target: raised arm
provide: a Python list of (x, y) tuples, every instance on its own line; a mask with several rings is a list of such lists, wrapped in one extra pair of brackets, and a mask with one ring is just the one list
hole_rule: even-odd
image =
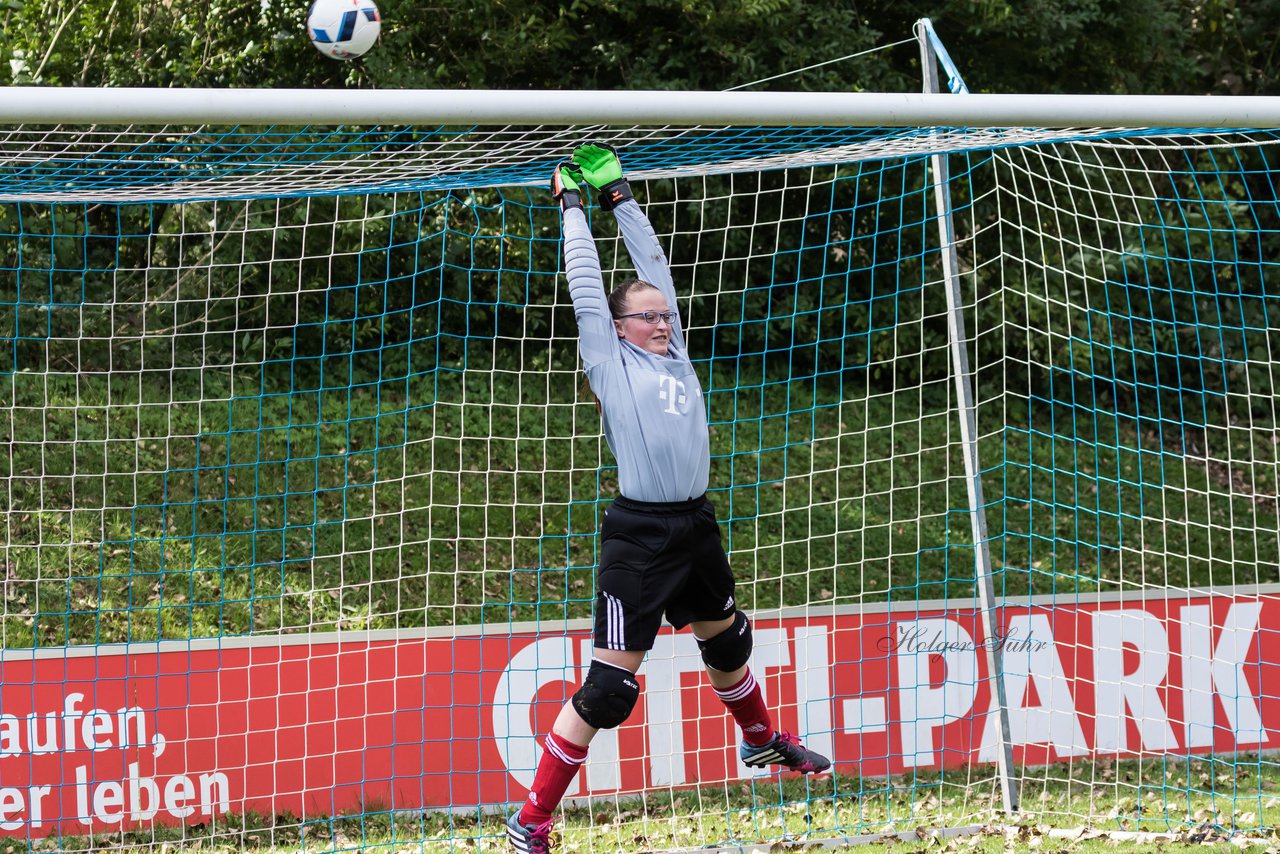
[(598, 188), (601, 208), (613, 212), (618, 223), (630, 258), (639, 278), (657, 287), (663, 294), (670, 308), (677, 312), (677, 319), (672, 325), (671, 342), (684, 351), (685, 343), (674, 286), (667, 259), (650, 221), (633, 197), (616, 152), (609, 146), (588, 143), (578, 147), (573, 154), (574, 163), (582, 170), (583, 177), (594, 187)]
[(606, 298), (598, 253), (581, 204), (580, 192), (572, 170), (563, 164), (556, 168), (552, 181), (553, 195), (561, 206), (565, 269), (578, 326), (581, 357), (585, 370), (618, 357), (618, 339)]
[(677, 312), (677, 319), (672, 325), (672, 342), (684, 350), (685, 346), (673, 282), (666, 256), (646, 215), (634, 199), (628, 199), (613, 209), (629, 255), (639, 277), (657, 287), (663, 294), (670, 308)]

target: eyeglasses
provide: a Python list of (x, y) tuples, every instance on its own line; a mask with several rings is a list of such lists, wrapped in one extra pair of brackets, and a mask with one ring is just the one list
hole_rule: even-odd
[(651, 325), (657, 325), (660, 320), (669, 324), (673, 324), (678, 315), (675, 311), (669, 310), (660, 312), (651, 310), (646, 311), (620, 315), (619, 314), (618, 319), (629, 318), (641, 318), (647, 323)]

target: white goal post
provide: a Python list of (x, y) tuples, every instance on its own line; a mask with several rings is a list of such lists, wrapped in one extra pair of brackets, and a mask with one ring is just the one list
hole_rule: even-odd
[(1280, 126), (1280, 98), (1263, 96), (1247, 97), (1020, 94), (967, 94), (962, 98), (936, 93), (880, 93), (492, 90), (159, 89), (8, 87), (0, 104), (0, 122), (7, 125), (28, 123), (51, 124), (381, 125), (396, 124), (556, 125), (787, 126), (1037, 128), (1271, 128)]

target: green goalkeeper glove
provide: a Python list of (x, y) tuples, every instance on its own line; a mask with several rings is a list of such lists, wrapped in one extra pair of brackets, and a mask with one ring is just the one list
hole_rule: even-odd
[(581, 192), (579, 182), (583, 180), (583, 176), (577, 170), (573, 163), (563, 162), (556, 166), (551, 179), (551, 187), (554, 199), (559, 202), (562, 212), (574, 207), (582, 209)]
[(603, 143), (585, 143), (576, 148), (572, 157), (573, 161), (579, 168), (586, 181), (600, 192), (600, 205), (603, 210), (609, 211), (626, 200), (633, 198), (629, 185), (623, 175), (621, 164), (615, 149)]

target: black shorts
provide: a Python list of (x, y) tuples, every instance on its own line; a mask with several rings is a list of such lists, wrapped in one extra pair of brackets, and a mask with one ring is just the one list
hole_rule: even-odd
[(705, 496), (674, 504), (639, 502), (620, 497), (606, 510), (603, 523), (593, 640), (598, 648), (637, 651), (651, 649), (663, 615), (677, 630), (695, 621), (720, 620), (735, 614), (734, 582), (712, 504)]

